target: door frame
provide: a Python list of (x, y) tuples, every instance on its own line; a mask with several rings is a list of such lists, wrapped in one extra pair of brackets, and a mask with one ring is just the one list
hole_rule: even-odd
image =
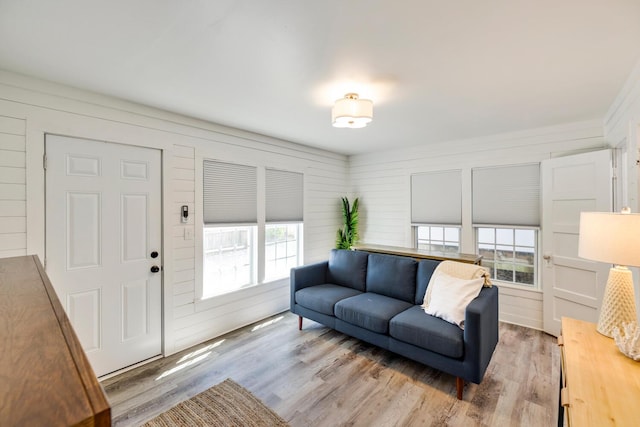
[(27, 232), (27, 253), (38, 255), (44, 264), (45, 257), (45, 178), (44, 162), (45, 146), (45, 135), (49, 134), (75, 138), (88, 139), (141, 147), (158, 149), (161, 153), (161, 228), (161, 241), (163, 256), (161, 327), (162, 332), (161, 355), (165, 356), (173, 352), (173, 317), (172, 319), (174, 263), (173, 257), (172, 228), (167, 220), (172, 214), (170, 203), (165, 202), (171, 199), (171, 178), (167, 171), (174, 151), (175, 137), (170, 132), (153, 128), (139, 128), (132, 131), (132, 125), (118, 121), (106, 121), (102, 118), (56, 111), (52, 114), (48, 111), (42, 113), (33, 111), (26, 123), (26, 185), (28, 189), (26, 200)]
[(159, 180), (160, 192), (159, 196), (160, 212), (159, 224), (160, 232), (160, 261), (161, 268), (160, 275), (160, 354), (101, 376), (100, 379), (106, 379), (140, 366), (163, 357), (167, 354), (166, 323), (167, 318), (165, 297), (168, 293), (166, 288), (167, 284), (167, 271), (173, 271), (166, 268), (166, 261), (172, 258), (165, 253), (167, 238), (167, 231), (165, 222), (166, 212), (166, 199), (165, 155), (167, 150), (163, 147), (108, 141), (103, 138), (98, 139), (82, 136), (72, 136), (65, 134), (43, 131), (41, 142), (41, 165), (37, 170), (41, 172), (42, 194), (42, 224), (43, 228), (42, 237), (42, 253), (38, 254), (46, 271), (46, 247), (46, 218), (46, 200), (47, 196), (46, 189), (46, 169), (47, 165), (46, 150), (46, 136), (56, 136), (75, 139), (84, 140), (107, 144), (114, 144), (144, 149), (157, 150), (160, 156), (159, 163)]

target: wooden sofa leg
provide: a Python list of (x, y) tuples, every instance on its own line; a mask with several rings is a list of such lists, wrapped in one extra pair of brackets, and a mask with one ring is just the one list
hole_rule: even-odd
[(298, 322), (299, 330), (302, 330), (303, 318), (302, 316), (299, 316)]
[(456, 376), (457, 399), (462, 401), (463, 395), (464, 382), (462, 378)]

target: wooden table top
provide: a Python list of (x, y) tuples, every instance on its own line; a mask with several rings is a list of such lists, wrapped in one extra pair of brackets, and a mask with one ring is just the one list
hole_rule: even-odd
[(60, 425), (111, 426), (110, 407), (49, 280), (36, 256), (19, 257), (0, 259), (0, 425), (14, 426), (31, 425)]
[(569, 402), (569, 420), (572, 426), (640, 426), (640, 363), (627, 357), (619, 351), (613, 339), (604, 336), (597, 332), (595, 324), (574, 319), (562, 317), (562, 335), (564, 343), (564, 361), (566, 385)]
[(353, 246), (353, 249), (370, 252), (381, 253), (410, 257), (418, 259), (424, 259), (447, 260), (480, 265), (482, 257), (483, 256), (474, 254), (454, 253), (411, 248), (362, 243), (358, 245)]

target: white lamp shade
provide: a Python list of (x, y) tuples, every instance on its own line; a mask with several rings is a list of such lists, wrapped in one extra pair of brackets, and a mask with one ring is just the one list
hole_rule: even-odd
[(583, 258), (624, 266), (640, 266), (640, 214), (593, 212), (581, 212), (580, 217), (579, 244), (578, 255)]
[(373, 111), (373, 104), (371, 100), (365, 99), (358, 99), (357, 94), (348, 94), (344, 97), (335, 101), (335, 105), (332, 109), (332, 123), (334, 127), (347, 128), (362, 128), (372, 121)]

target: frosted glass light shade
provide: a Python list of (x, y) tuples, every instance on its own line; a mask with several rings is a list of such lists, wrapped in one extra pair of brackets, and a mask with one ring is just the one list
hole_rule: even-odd
[(580, 216), (579, 245), (578, 255), (583, 258), (625, 266), (640, 266), (640, 214), (597, 212), (582, 212)]
[(371, 100), (365, 99), (359, 99), (358, 94), (350, 93), (343, 98), (336, 100), (332, 112), (332, 123), (334, 127), (343, 128), (362, 128), (372, 121), (373, 111), (373, 105)]

